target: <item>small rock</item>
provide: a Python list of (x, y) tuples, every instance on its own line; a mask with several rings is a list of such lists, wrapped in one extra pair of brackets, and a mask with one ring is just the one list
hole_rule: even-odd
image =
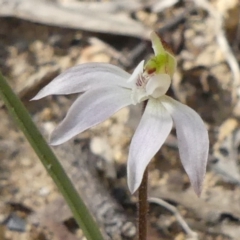
[(26, 229), (26, 224), (25, 220), (19, 217), (15, 214), (14, 213), (10, 215), (4, 222), (4, 223), (8, 228), (9, 230), (13, 231), (24, 232)]
[(50, 189), (47, 187), (42, 187), (41, 189), (40, 187), (39, 194), (41, 196), (45, 196), (49, 194), (50, 193)]
[(113, 119), (114, 119), (119, 123), (125, 124), (128, 120), (129, 118), (129, 112), (130, 112), (129, 108), (125, 107), (127, 108), (124, 108), (119, 111), (113, 115)]
[(116, 176), (116, 172), (113, 159), (113, 155), (112, 150), (106, 138), (95, 137), (91, 139), (90, 147), (91, 151), (95, 154), (101, 157), (105, 160), (106, 164), (104, 168), (105, 168), (106, 173), (107, 177), (111, 178), (115, 178)]

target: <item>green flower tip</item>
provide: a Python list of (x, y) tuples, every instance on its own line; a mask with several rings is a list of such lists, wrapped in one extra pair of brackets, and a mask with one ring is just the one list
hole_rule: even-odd
[(168, 44), (161, 39), (155, 32), (152, 32), (150, 36), (151, 37), (152, 45), (155, 55), (150, 59), (148, 61), (144, 67), (148, 74), (156, 73), (157, 74), (161, 73), (165, 74), (169, 74), (172, 77), (175, 71), (176, 67), (176, 60), (174, 55), (171, 49)]

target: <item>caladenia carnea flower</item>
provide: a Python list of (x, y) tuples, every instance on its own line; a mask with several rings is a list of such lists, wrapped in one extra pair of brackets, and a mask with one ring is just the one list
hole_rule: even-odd
[(200, 195), (203, 179), (205, 174), (208, 155), (209, 143), (207, 130), (200, 116), (193, 110), (187, 106), (165, 95), (171, 84), (171, 79), (176, 68), (176, 61), (174, 56), (161, 40), (156, 33), (152, 32), (151, 37), (152, 44), (155, 55), (145, 64), (141, 61), (131, 75), (114, 65), (103, 63), (92, 63), (82, 64), (71, 68), (57, 77), (39, 92), (32, 100), (36, 100), (51, 95), (60, 95), (65, 94), (82, 93), (72, 105), (63, 121), (59, 124), (53, 132), (50, 139), (50, 144), (57, 145), (65, 142), (85, 130), (102, 122), (122, 108), (131, 105), (136, 105), (146, 101), (147, 103), (142, 117), (130, 144), (129, 155), (127, 163), (128, 185), (131, 192), (135, 192), (140, 185), (146, 168), (150, 161), (162, 146), (169, 134), (174, 124), (175, 124), (181, 161), (186, 172), (197, 195)]

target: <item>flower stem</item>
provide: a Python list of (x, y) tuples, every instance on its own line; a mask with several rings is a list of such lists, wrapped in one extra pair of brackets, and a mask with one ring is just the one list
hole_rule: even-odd
[(148, 209), (147, 191), (148, 187), (148, 168), (147, 166), (144, 173), (142, 182), (139, 188), (138, 195), (139, 199), (138, 206), (138, 239), (141, 240), (146, 240), (147, 238), (147, 229), (148, 221), (147, 223)]

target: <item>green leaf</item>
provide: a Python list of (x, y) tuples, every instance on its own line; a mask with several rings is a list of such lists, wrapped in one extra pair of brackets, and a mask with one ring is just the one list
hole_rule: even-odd
[(14, 118), (18, 126), (23, 132), (44, 166), (53, 180), (64, 197), (72, 212), (78, 224), (83, 231), (87, 239), (92, 240), (104, 240), (99, 229), (90, 213), (89, 212), (85, 204), (77, 192), (58, 160), (33, 122), (28, 112), (22, 103), (16, 95), (12, 90), (0, 72), (0, 95), (2, 98), (9, 111)]

